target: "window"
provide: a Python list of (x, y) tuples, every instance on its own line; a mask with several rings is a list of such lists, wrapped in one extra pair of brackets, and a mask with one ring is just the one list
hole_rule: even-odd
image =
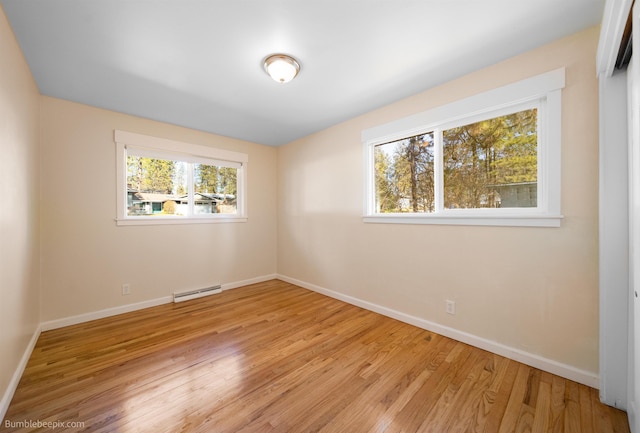
[(231, 222), (246, 221), (245, 190), (248, 157), (244, 154), (115, 130), (118, 157), (117, 184), (117, 225)]
[(559, 226), (562, 217), (560, 213), (560, 94), (564, 84), (564, 70), (560, 69), (382, 126), (363, 131), (366, 181), (364, 222), (432, 224)]

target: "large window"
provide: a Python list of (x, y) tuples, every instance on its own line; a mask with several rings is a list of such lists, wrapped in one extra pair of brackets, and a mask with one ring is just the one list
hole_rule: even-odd
[(142, 224), (160, 224), (204, 222), (245, 221), (246, 217), (244, 184), (248, 157), (244, 154), (119, 131), (115, 131), (118, 154), (118, 215), (117, 220), (119, 225)]
[(521, 82), (363, 132), (365, 151), (366, 193), (365, 222), (379, 222), (500, 225), (558, 226), (560, 221), (560, 90), (564, 85), (564, 70), (558, 70)]

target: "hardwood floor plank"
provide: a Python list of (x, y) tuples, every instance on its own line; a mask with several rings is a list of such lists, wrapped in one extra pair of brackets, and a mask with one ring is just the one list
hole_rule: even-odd
[(551, 410), (549, 424), (550, 426), (549, 431), (552, 433), (563, 433), (565, 424), (564, 420), (566, 408), (565, 396), (566, 394), (566, 381), (556, 376), (551, 376)]
[(565, 400), (564, 433), (580, 433), (582, 421), (581, 410), (580, 387), (578, 383), (568, 381), (570, 382), (566, 382), (565, 391)]
[(0, 432), (27, 432), (33, 429), (10, 424), (14, 421), (81, 422), (84, 426), (57, 427), (55, 432), (252, 432), (481, 432), (492, 433), (525, 432), (629, 432), (626, 414), (599, 403), (597, 391), (485, 351), (280, 281), (273, 280), (178, 304), (169, 304), (45, 332), (40, 336), (17, 389)]
[[(456, 377), (464, 380), (460, 383), (454, 379), (450, 382), (447, 388), (431, 411), (424, 419), (418, 431), (423, 432), (432, 432), (451, 431), (454, 423), (461, 421), (457, 418), (468, 410), (463, 419), (466, 424), (474, 420), (480, 395), (474, 394), (474, 390), (481, 392), (486, 388), (486, 369), (488, 353), (474, 350), (473, 352), (457, 372)], [(467, 397), (474, 395), (473, 402), (469, 404)]]
[(581, 420), (580, 425), (580, 433), (606, 433), (595, 429), (594, 419), (594, 409), (590, 391), (587, 387), (580, 385), (579, 388), (580, 410), (580, 416)]
[[(354, 399), (353, 403), (334, 416), (332, 420), (320, 430), (324, 432), (341, 431), (349, 432), (354, 431), (379, 431), (383, 428), (386, 417), (391, 418), (390, 414), (393, 410), (385, 405), (385, 402), (397, 401), (389, 396), (393, 393), (399, 392), (398, 384), (413, 383), (411, 378), (415, 378), (415, 382), (423, 383), (427, 375), (420, 377), (423, 372), (431, 373), (423, 368), (419, 353), (427, 353), (427, 346), (434, 340), (429, 336), (427, 340), (421, 332), (411, 340), (405, 340), (404, 344), (395, 346), (393, 352), (387, 352), (384, 363), (375, 363), (380, 359), (376, 354), (372, 354), (374, 362), (370, 363), (365, 369), (360, 372), (361, 376), (367, 378), (374, 374), (378, 377), (377, 381), (361, 393)], [(369, 416), (373, 413), (382, 412), (384, 407), (388, 408), (380, 418)], [(379, 406), (380, 410), (372, 410), (372, 406)], [(384, 396), (384, 401), (378, 402), (380, 396)], [(409, 390), (408, 396), (413, 395)]]
[(505, 414), (500, 425), (499, 433), (507, 433), (515, 431), (521, 414), (521, 408), (523, 407), (530, 373), (530, 367), (520, 364), (518, 367), (518, 371), (509, 394), (509, 399), (505, 410)]
[[(519, 363), (502, 357), (502, 361), (506, 366), (506, 370), (503, 377), (496, 381), (495, 385), (487, 392), (483, 398), (484, 416), (486, 419), (484, 423), (484, 428), (478, 428), (477, 431), (479, 432), (491, 433), (500, 431), (500, 426), (502, 422), (509, 403), (513, 387), (519, 368)], [(505, 421), (505, 431), (507, 426), (510, 421)]]
[(531, 431), (533, 433), (546, 433), (548, 430), (550, 418), (551, 406), (551, 385), (546, 382), (540, 382), (538, 392), (535, 411), (535, 416)]
[(454, 343), (448, 353), (440, 352), (427, 367), (432, 373), (395, 417), (392, 422), (385, 431), (385, 433), (392, 433), (406, 431), (416, 432), (420, 427), (424, 418), (430, 413), (446, 389), (456, 376), (457, 368), (462, 365), (471, 354), (470, 347), (462, 343)]
[(487, 415), (491, 410), (495, 401), (495, 393), (505, 376), (507, 369), (507, 363), (505, 358), (500, 358), (495, 355), (487, 353), (487, 359), (483, 366), (479, 376), (472, 384), (471, 389), (466, 393), (461, 395), (457, 405), (452, 411), (453, 415), (447, 427), (447, 431), (452, 433), (459, 432), (482, 432), (485, 426)]
[[(394, 385), (392, 389), (383, 397), (382, 401), (378, 404), (373, 412), (377, 418), (374, 431), (381, 432), (385, 432), (396, 417), (413, 398), (426, 382), (433, 372), (429, 369), (424, 368), (420, 370), (418, 374), (412, 370), (403, 377), (401, 381)], [(441, 338), (437, 341), (444, 341)]]

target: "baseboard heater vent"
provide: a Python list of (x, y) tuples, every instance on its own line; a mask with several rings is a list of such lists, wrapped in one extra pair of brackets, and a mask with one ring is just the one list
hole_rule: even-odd
[(173, 302), (176, 303), (206, 296), (220, 293), (223, 291), (220, 284), (210, 287), (199, 289), (183, 292), (174, 292), (173, 297)]

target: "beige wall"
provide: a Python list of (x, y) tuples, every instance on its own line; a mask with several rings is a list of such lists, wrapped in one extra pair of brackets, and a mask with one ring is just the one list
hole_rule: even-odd
[[(218, 283), (231, 283), (273, 274), (276, 270), (276, 184), (277, 152), (275, 148), (245, 142), (43, 96), (41, 103), (42, 121), (41, 133), (42, 159), (42, 282), (43, 322), (167, 296), (174, 291), (199, 288)], [(116, 129), (249, 154), (248, 183), (248, 223), (236, 223), (147, 226), (116, 226), (114, 219), (116, 215), (116, 147), (113, 140)], [(123, 296), (120, 290), (123, 283), (131, 284), (131, 295)]]
[(39, 229), (38, 224), (39, 172), (38, 115), (39, 94), (27, 65), (6, 19), (4, 12), (0, 6), (0, 195), (2, 202), (0, 206), (0, 398), (5, 391), (40, 321), (39, 282)]
[[(597, 283), (598, 123), (595, 63), (598, 29), (593, 28), (513, 58), (289, 144), (278, 149), (278, 272), (282, 275), (447, 326), (479, 337), (597, 374), (598, 370), (598, 288)], [(362, 223), (363, 197), (363, 153), (361, 141), (362, 130), (554, 69), (566, 66), (566, 87), (563, 91), (562, 211), (565, 216), (561, 228), (535, 228), (370, 224)], [(445, 298), (457, 301), (457, 315), (445, 314)]]

